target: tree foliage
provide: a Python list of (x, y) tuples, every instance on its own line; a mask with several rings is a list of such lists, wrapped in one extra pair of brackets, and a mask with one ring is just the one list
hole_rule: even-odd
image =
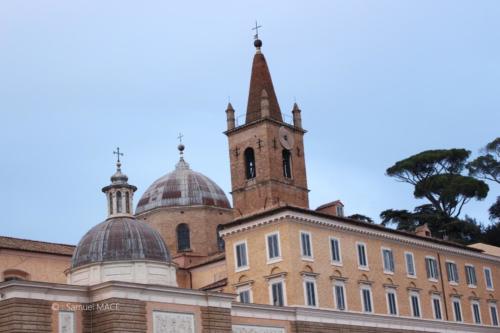
[(463, 149), (450, 149), (446, 150), (428, 150), (412, 156), (397, 162), (386, 171), (388, 175), (395, 178), (400, 181), (408, 183), (414, 186), (414, 197), (427, 199), (434, 209), (439, 218), (456, 218), (460, 215), (463, 205), (472, 199), (482, 200), (486, 197), (489, 189), (487, 184), (473, 177), (462, 175), (470, 155), (470, 151)]
[(484, 154), (478, 157), (467, 165), (467, 169), (469, 170), (469, 175), (479, 178), (495, 182), (500, 184), (500, 137), (494, 140), (486, 145), (484, 149)]
[(370, 223), (374, 223), (374, 220), (371, 218), (367, 216), (360, 214), (355, 214), (348, 216), (348, 218), (364, 222)]
[(500, 196), (498, 196), (496, 201), (489, 209), (489, 213), (491, 221), (492, 220), (498, 220), (496, 221), (500, 222)]

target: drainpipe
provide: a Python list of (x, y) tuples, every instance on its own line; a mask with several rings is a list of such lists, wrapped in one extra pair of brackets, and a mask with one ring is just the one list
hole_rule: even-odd
[(441, 257), (439, 253), (437, 253), (438, 262), (439, 266), (441, 286), (442, 290), (444, 307), (446, 320), (449, 321), (448, 308), (448, 303), (446, 299), (446, 295), (444, 283), (444, 280), (441, 263)]

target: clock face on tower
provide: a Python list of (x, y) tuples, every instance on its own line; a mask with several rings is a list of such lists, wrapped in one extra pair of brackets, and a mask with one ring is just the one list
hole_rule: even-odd
[(288, 150), (292, 149), (294, 145), (294, 137), (292, 132), (287, 128), (283, 126), (282, 125), (279, 129), (279, 137), (280, 143), (282, 147)]

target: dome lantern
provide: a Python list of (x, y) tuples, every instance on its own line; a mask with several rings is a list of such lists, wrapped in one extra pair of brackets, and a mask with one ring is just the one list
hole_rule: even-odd
[(113, 153), (117, 155), (116, 172), (111, 177), (111, 184), (101, 189), (106, 194), (108, 205), (108, 217), (127, 216), (133, 216), (133, 194), (137, 189), (135, 186), (128, 184), (128, 177), (121, 170), (121, 165), (120, 156), (123, 156), (118, 146)]

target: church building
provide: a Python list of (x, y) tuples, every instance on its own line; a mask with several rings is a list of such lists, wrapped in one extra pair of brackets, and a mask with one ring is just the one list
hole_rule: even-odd
[(467, 246), (433, 237), (424, 224), (414, 234), (344, 217), (342, 202), (326, 200), (320, 207), (310, 208), (302, 114), (296, 102), (291, 108), (289, 122), (280, 108), (260, 39), (256, 38), (245, 121), (240, 123), (230, 102), (226, 109), (232, 203), (217, 184), (188, 163), (183, 143), (178, 146), (179, 160), (172, 170), (153, 182), (134, 206), (135, 187), (122, 170), (121, 153), (117, 150), (117, 165), (109, 185), (102, 188), (107, 205), (107, 219), (97, 224), (93, 223), (76, 246), (0, 236), (0, 332), (103, 333), (124, 332), (171, 333), (335, 333), (429, 332), (444, 333), (499, 332), (500, 248), (482, 244)]

